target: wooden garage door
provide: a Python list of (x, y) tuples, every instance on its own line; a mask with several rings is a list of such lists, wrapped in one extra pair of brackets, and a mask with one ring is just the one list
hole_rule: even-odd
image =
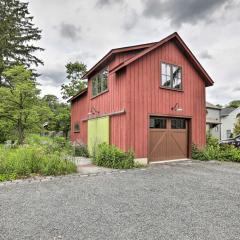
[(157, 117), (153, 116), (155, 117), (150, 117), (149, 146), (149, 161), (153, 161), (170, 160), (186, 158), (188, 157), (188, 123), (186, 119), (176, 118), (169, 118)]

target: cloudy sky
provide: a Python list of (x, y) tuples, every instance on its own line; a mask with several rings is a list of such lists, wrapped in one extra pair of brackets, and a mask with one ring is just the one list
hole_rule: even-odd
[(29, 0), (30, 11), (34, 18), (34, 22), (42, 31), (42, 39), (38, 44), (46, 50), (38, 55), (46, 64), (38, 69), (42, 75), (39, 79), (43, 94), (54, 94), (60, 97), (60, 86), (65, 81), (65, 66), (67, 62), (77, 60), (86, 63), (89, 68), (107, 53), (110, 49), (119, 47), (156, 41), (160, 40), (173, 32), (177, 31), (216, 83), (214, 86), (207, 89), (207, 100), (213, 103), (225, 104), (234, 99), (240, 99), (240, 0), (116, 0)]

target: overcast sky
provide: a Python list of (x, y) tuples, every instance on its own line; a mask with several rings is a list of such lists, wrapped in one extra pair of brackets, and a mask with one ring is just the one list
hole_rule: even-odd
[(77, 60), (86, 63), (89, 68), (93, 65), (111, 49), (119, 47), (156, 41), (160, 40), (173, 32), (177, 31), (215, 82), (215, 86), (207, 88), (207, 100), (213, 103), (225, 104), (234, 99), (240, 99), (240, 0), (116, 0), (30, 0), (30, 12), (34, 17), (34, 22), (42, 31), (42, 39), (38, 44), (46, 50), (38, 55), (45, 63), (44, 67), (39, 67), (39, 71), (42, 75), (39, 79), (43, 94), (54, 94), (60, 97), (60, 86), (65, 80), (65, 66), (67, 62)]

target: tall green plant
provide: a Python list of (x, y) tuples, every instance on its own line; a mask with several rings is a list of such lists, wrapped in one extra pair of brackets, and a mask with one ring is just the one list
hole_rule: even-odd
[(43, 105), (40, 101), (39, 96), (40, 90), (37, 88), (35, 83), (31, 79), (33, 73), (22, 66), (16, 66), (9, 69), (4, 72), (3, 75), (9, 84), (8, 87), (0, 86), (0, 120), (10, 121), (13, 125), (12, 126), (16, 133), (19, 144), (23, 144), (25, 136), (27, 131), (40, 131), (42, 124), (51, 114), (48, 107)]

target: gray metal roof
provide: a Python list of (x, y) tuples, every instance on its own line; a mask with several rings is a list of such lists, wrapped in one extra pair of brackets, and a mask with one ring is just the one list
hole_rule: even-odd
[(221, 109), (221, 108), (211, 103), (207, 102), (206, 103), (206, 107), (209, 108), (217, 109)]
[(230, 108), (229, 107), (221, 109), (221, 114), (220, 112), (221, 117), (227, 116), (237, 108)]

